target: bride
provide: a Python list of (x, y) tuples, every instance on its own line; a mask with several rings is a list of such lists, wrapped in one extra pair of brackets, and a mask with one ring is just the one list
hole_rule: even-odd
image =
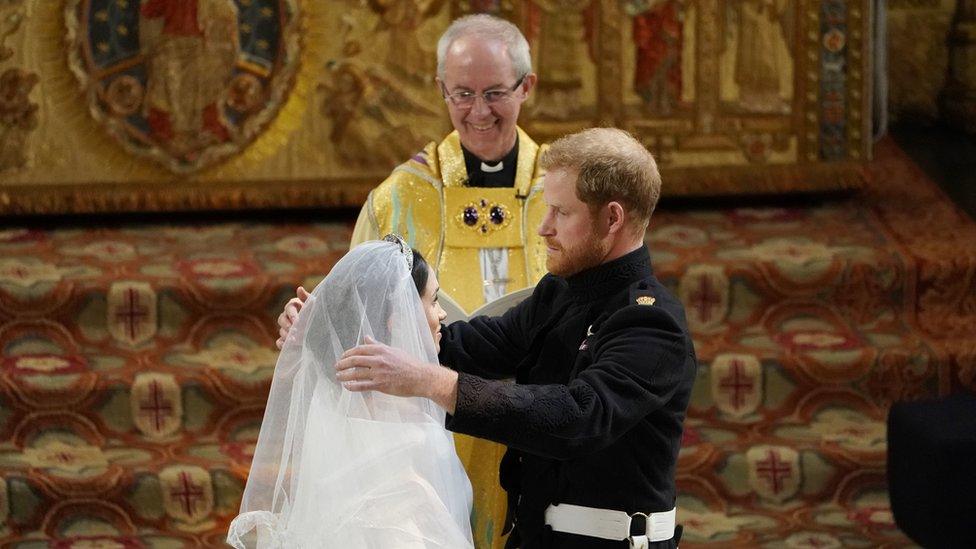
[(364, 243), (344, 256), (312, 293), (279, 357), (240, 512), (230, 525), (227, 542), (236, 548), (472, 548), (470, 524), (471, 486), (456, 454), (451, 436), (444, 428), (445, 412), (428, 399), (395, 397), (376, 392), (347, 392), (337, 380), (334, 364), (344, 352), (369, 338), (404, 350), (428, 362), (437, 362), (439, 323), (444, 314), (437, 301), (437, 279), (422, 257), (392, 234), (384, 240)]

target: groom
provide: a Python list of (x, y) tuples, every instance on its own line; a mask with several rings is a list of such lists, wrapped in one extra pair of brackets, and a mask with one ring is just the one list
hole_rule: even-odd
[(421, 362), (397, 349), (380, 344), (361, 345), (347, 352), (337, 365), (338, 376), (348, 390), (428, 397), (448, 411), (448, 429), (499, 442), (509, 447), (501, 468), (501, 482), (510, 495), (506, 529), (513, 529), (506, 547), (539, 548), (677, 547), (681, 529), (675, 526), (675, 470), (683, 424), (697, 364), (682, 305), (655, 279), (643, 237), (660, 193), (661, 180), (653, 157), (639, 142), (622, 130), (601, 128), (583, 131), (554, 142), (542, 159), (546, 213), (537, 231), (546, 244), (548, 274), (538, 283), (532, 296), (499, 318), (479, 317), (442, 328), (440, 362), (450, 367)]

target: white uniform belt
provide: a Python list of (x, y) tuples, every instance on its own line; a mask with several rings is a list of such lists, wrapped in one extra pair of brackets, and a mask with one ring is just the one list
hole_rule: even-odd
[[(629, 514), (623, 511), (596, 508), (567, 504), (552, 504), (545, 511), (545, 523), (555, 531), (611, 540), (625, 540), (634, 536), (646, 536), (648, 541), (653, 542), (669, 540), (674, 537), (676, 509), (664, 512), (646, 514), (642, 513)], [(646, 532), (631, 534), (631, 524), (635, 516), (646, 517)]]

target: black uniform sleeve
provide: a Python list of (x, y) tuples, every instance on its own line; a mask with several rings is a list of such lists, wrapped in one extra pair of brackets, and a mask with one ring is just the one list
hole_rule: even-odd
[(440, 363), (460, 372), (470, 373), (489, 379), (500, 379), (514, 376), (516, 367), (524, 356), (531, 340), (531, 328), (541, 305), (545, 304), (554, 289), (548, 277), (539, 282), (532, 295), (499, 317), (475, 317), (468, 322), (460, 321), (442, 328), (441, 350), (439, 355)]
[(620, 310), (607, 320), (596, 335), (593, 345), (593, 362), (567, 385), (519, 385), (507, 382), (489, 380), (463, 373), (459, 376), (458, 399), (455, 414), (448, 418), (447, 427), (453, 431), (493, 440), (526, 452), (553, 459), (568, 459), (598, 451), (610, 445), (649, 414), (666, 404), (678, 388), (689, 383), (693, 376), (693, 368), (689, 368), (687, 341), (683, 331), (668, 313), (657, 307), (631, 306)]

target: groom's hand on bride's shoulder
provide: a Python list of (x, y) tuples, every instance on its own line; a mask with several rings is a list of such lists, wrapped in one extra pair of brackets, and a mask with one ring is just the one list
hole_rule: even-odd
[(279, 337), (276, 342), (276, 347), (281, 350), (289, 334), (291, 328), (297, 320), (301, 310), (310, 295), (301, 285), (296, 289), (296, 297), (289, 300), (286, 304), (283, 311), (278, 317), (279, 333)]

